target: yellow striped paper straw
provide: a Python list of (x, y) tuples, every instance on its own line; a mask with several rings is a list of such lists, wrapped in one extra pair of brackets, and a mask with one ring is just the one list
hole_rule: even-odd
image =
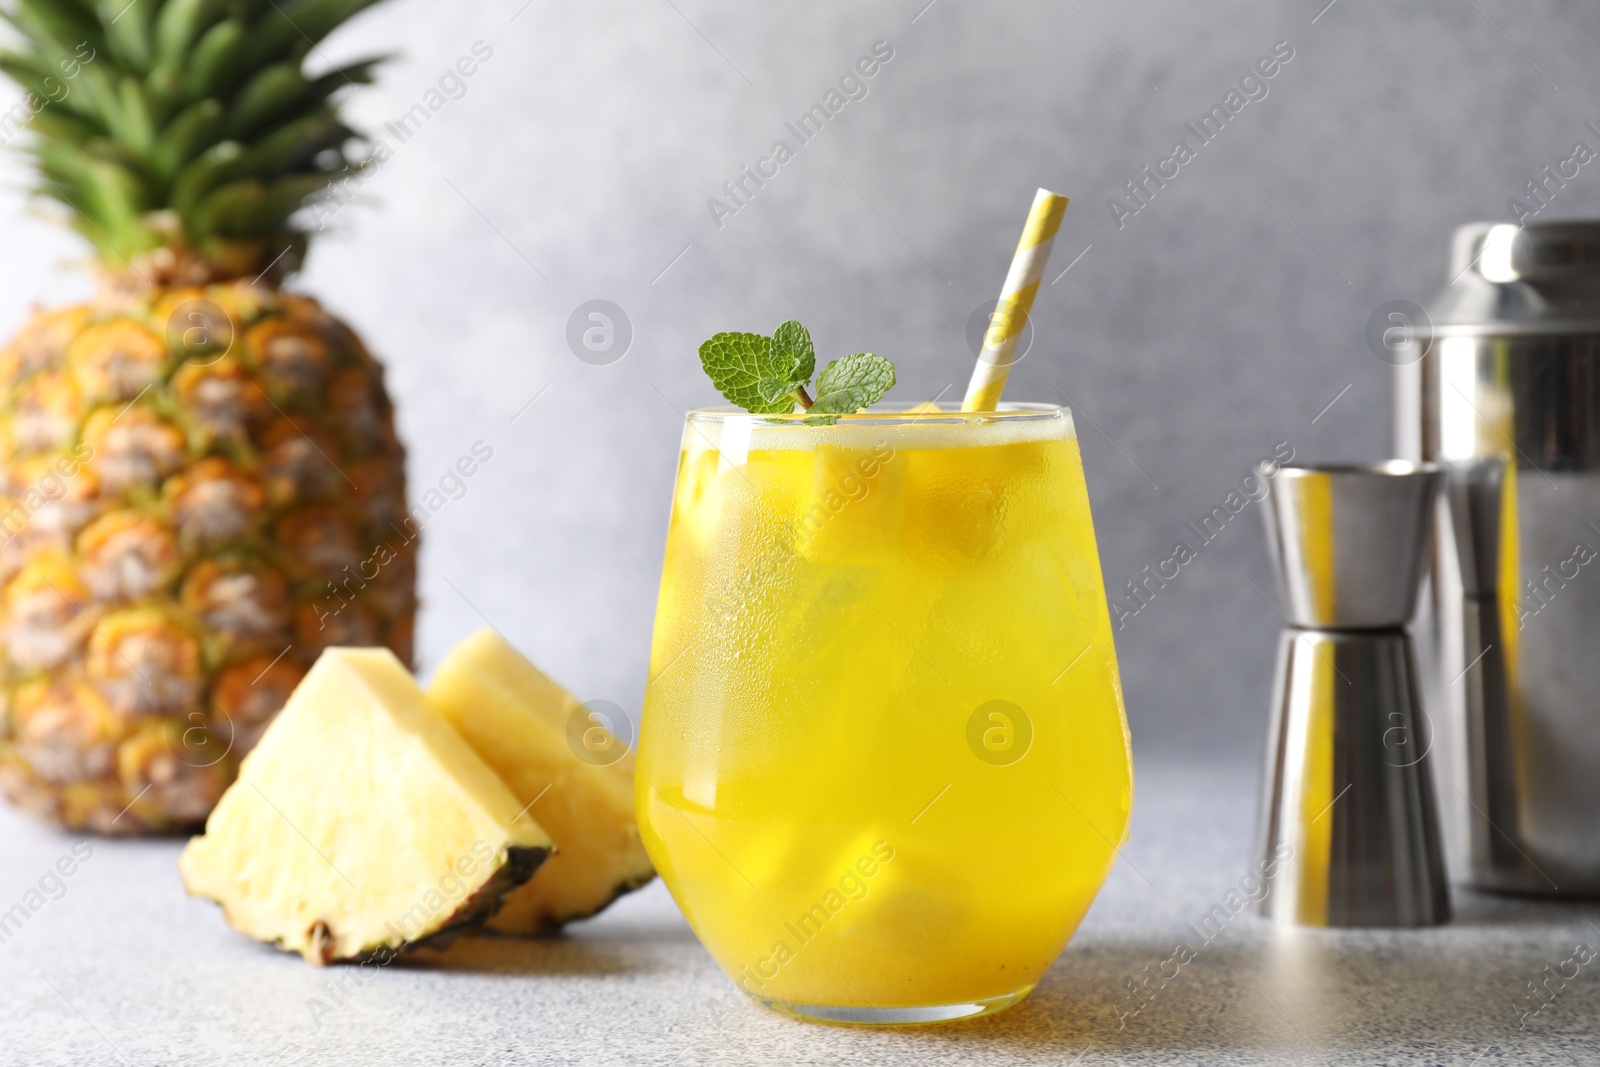
[(998, 403), (1014, 358), (1017, 340), (1027, 325), (1033, 302), (1069, 199), (1041, 188), (1036, 193), (1023, 233), (1019, 241), (962, 406), (964, 412), (994, 411)]

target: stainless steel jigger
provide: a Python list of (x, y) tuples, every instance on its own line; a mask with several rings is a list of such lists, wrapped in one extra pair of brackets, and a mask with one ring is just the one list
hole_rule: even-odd
[(1425, 926), (1449, 921), (1450, 907), (1428, 759), (1432, 736), (1421, 703), (1410, 636), (1405, 627), (1416, 607), (1440, 476), (1436, 467), (1396, 461), (1368, 466), (1288, 467), (1278, 470), (1265, 513), (1268, 537), (1288, 611), (1279, 651), (1261, 841), (1262, 870), (1277, 872), (1258, 909), (1274, 921), (1317, 926)]

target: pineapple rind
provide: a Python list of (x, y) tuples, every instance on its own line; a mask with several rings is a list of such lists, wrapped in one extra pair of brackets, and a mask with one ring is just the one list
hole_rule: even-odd
[(506, 786), (434, 709), (398, 660), (385, 649), (333, 649), (322, 656), (272, 725), (208, 820), (206, 834), (189, 842), (179, 863), (188, 891), (221, 904), (229, 924), (246, 935), (298, 953), (314, 964), (368, 958), (381, 951), (399, 951), (479, 923), (495, 911), (505, 894), (528, 879), (553, 849), (550, 839)]
[(529, 809), (555, 841), (559, 851), (532, 881), (511, 893), (488, 925), (490, 931), (524, 937), (553, 934), (567, 923), (596, 915), (619, 897), (652, 881), (655, 873), (640, 840), (633, 809), (631, 753), (611, 764), (596, 765), (579, 760), (568, 746), (566, 723), (580, 703), (491, 630), (486, 628), (456, 645), (443, 661), (427, 689), (430, 699)]
[[(417, 524), (407, 519), (403, 455), (378, 366), (351, 333), (309, 299), (242, 281), (145, 293), (133, 303), (87, 305), (38, 313), (0, 359), (0, 699), (39, 680), (81, 695), (97, 687), (118, 705), (115, 744), (142, 752), (149, 766), (132, 768), (124, 750), (101, 774), (44, 774), (16, 744), (24, 724), (0, 701), (0, 792), (25, 810), (72, 829), (117, 835), (185, 830), (198, 825), (277, 706), (252, 689), (250, 722), (232, 720), (239, 688), (219, 684), (249, 664), (251, 681), (271, 662), (276, 673), (305, 670), (327, 644), (383, 644), (410, 661)], [(88, 343), (98, 337), (183, 337), (163, 320), (200, 299), (233, 321), (231, 353), (174, 353), (158, 381), (108, 408), (67, 390), (48, 423), (38, 422), (35, 384), (74, 374), (71, 367), (120, 368), (107, 381), (127, 377), (125, 363)], [(139, 639), (149, 655), (121, 679), (93, 676), (94, 647), (130, 609), (164, 617), (200, 639), (200, 673), (188, 679), (170, 673), (182, 649), (165, 649), (155, 623)], [(288, 436), (310, 468), (279, 467), (273, 448), (296, 425), (308, 432)], [(273, 323), (277, 348), (250, 351), (247, 334)], [(166, 723), (178, 744), (162, 752), (147, 743), (155, 725)], [(169, 423), (183, 430), (183, 466), (171, 470)], [(62, 757), (79, 741), (65, 728), (47, 742)], [(303, 469), (310, 476), (304, 487), (291, 486), (282, 473)], [(300, 359), (324, 360), (324, 387)], [(99, 471), (150, 478), (121, 484)], [(103, 659), (114, 668), (125, 663), (124, 650)], [(117, 447), (132, 457), (106, 467)], [(136, 326), (131, 332), (103, 328), (118, 323)]]

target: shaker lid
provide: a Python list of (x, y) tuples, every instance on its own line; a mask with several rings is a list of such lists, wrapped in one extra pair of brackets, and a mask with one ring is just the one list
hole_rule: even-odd
[(1435, 335), (1600, 332), (1600, 220), (1554, 220), (1521, 224), (1480, 222), (1458, 227), (1451, 240), (1450, 284), (1426, 310), (1431, 323), (1417, 330)]

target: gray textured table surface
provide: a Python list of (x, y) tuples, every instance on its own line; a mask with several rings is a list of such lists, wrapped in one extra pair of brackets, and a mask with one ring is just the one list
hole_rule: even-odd
[[(0, 1064), (418, 1064), (700, 1064), (1176, 1063), (1499, 1064), (1599, 1062), (1600, 958), (1583, 967), (1551, 1000), (1533, 1002), (1529, 986), (1561, 968), (1579, 942), (1600, 949), (1600, 906), (1549, 905), (1457, 892), (1457, 922), (1441, 930), (1402, 933), (1304, 931), (1284, 936), (1242, 912), (1165, 984), (1137, 1015), (1123, 980), (1161, 970), (1174, 945), (1248, 871), (1256, 776), (1248, 770), (1193, 769), (1141, 764), (1132, 842), (1071, 945), (1028, 1001), (993, 1019), (902, 1032), (854, 1031), (793, 1023), (745, 1004), (696, 942), (659, 882), (559, 941), (472, 940), (383, 969), (362, 983), (353, 969), (318, 970), (229, 932), (214, 906), (184, 898), (175, 867), (179, 843), (93, 841), (93, 856), (0, 947)], [(11, 908), (77, 841), (0, 812), (0, 911)], [(343, 978), (346, 993), (336, 997), (326, 986)]]

